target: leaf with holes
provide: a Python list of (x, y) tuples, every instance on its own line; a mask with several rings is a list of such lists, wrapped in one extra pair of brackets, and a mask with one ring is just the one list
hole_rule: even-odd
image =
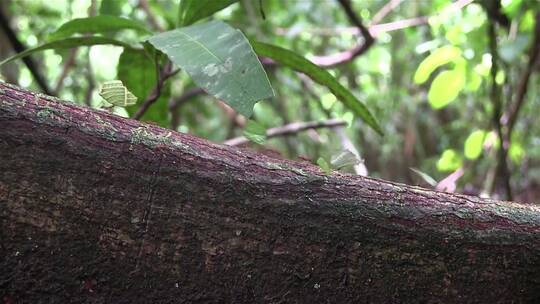
[(148, 41), (157, 49), (167, 54), (172, 61), (189, 74), (197, 85), (228, 104), (239, 113), (247, 117), (251, 116), (255, 104), (259, 101), (274, 96), (272, 88), (262, 66), (245, 36), (239, 31), (220, 21), (213, 21), (186, 27), (180, 28), (150, 37)]
[(330, 165), (331, 163), (332, 168), (338, 170), (345, 167), (349, 166), (353, 166), (357, 165), (361, 163), (361, 161), (358, 156), (357, 156), (350, 151), (348, 150), (344, 150), (334, 155), (332, 155)]
[(120, 80), (113, 80), (115, 81), (104, 82), (98, 94), (109, 104), (115, 106), (124, 107), (135, 104), (138, 98), (130, 92), (123, 84)]

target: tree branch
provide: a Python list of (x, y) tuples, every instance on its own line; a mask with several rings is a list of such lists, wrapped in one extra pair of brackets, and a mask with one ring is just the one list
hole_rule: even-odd
[(326, 174), (312, 164), (278, 159), (248, 151), (212, 143), (202, 139), (36, 94), (0, 82), (0, 246), (0, 297), (15, 303), (174, 303), (180, 301), (203, 303), (262, 303), (359, 303), (367, 301), (377, 303), (462, 303), (536, 303), (540, 295), (540, 207), (439, 192), (380, 180), (338, 173)]
[(359, 31), (362, 35), (364, 39), (363, 43), (349, 50), (339, 53), (327, 56), (314, 56), (311, 61), (322, 67), (333, 67), (337, 65), (349, 62), (359, 56), (366, 52), (373, 44), (375, 40), (368, 29), (363, 25), (358, 15), (354, 11), (349, 0), (338, 0), (343, 9), (347, 16), (350, 22), (357, 27)]
[(58, 78), (54, 87), (54, 95), (58, 95), (63, 86), (64, 81), (67, 76), (70, 69), (74, 66), (76, 57), (79, 48), (75, 48), (70, 50), (68, 57), (64, 64), (62, 68), (62, 71)]
[(516, 89), (515, 97), (515, 101), (508, 107), (508, 111), (503, 116), (501, 120), (502, 125), (506, 126), (507, 132), (507, 139), (510, 143), (512, 133), (521, 108), (524, 103), (526, 94), (528, 89), (529, 80), (538, 62), (538, 58), (540, 53), (540, 13), (537, 13), (536, 16), (534, 36), (533, 41), (528, 53), (529, 61), (521, 77)]
[(391, 0), (385, 4), (373, 17), (370, 23), (370, 26), (380, 23), (384, 18), (386, 16), (398, 6), (400, 5), (403, 0)]
[[(491, 67), (490, 72), (492, 85), (491, 86), (490, 96), (493, 107), (492, 121), (497, 133), (498, 138), (500, 143), (500, 147), (497, 154), (497, 170), (498, 174), (496, 179), (493, 181), (496, 183), (501, 183), (505, 192), (506, 199), (511, 200), (512, 196), (512, 191), (510, 181), (510, 174), (507, 161), (508, 143), (504, 135), (501, 123), (502, 107), (501, 90), (497, 83), (496, 79), (498, 71), (498, 61), (499, 61), (497, 45), (497, 36), (494, 22), (490, 22), (488, 25), (488, 31), (489, 47), (492, 59), (491, 60)], [(492, 188), (496, 188), (494, 184)]]
[(171, 98), (170, 102), (168, 107), (171, 114), (171, 129), (177, 130), (180, 120), (178, 109), (180, 106), (192, 98), (199, 95), (206, 94), (206, 92), (202, 88), (196, 87), (186, 91), (180, 96), (176, 98)]
[(160, 32), (164, 31), (163, 27), (159, 24), (156, 17), (151, 10), (151, 9), (147, 0), (139, 0), (139, 5), (138, 5), (145, 13), (148, 21), (152, 26), (154, 29)]
[[(347, 125), (345, 121), (338, 119), (331, 119), (324, 121), (298, 122), (294, 122), (280, 127), (272, 128), (268, 129), (266, 134), (267, 138), (271, 138), (279, 136), (286, 136), (293, 135), (300, 132), (310, 129), (326, 128), (330, 128)], [(249, 142), (249, 140), (243, 136), (233, 138), (226, 141), (223, 144), (231, 146), (237, 146), (245, 144)]]
[(159, 69), (158, 74), (157, 81), (156, 85), (152, 91), (147, 97), (141, 106), (134, 115), (133, 119), (139, 120), (153, 103), (155, 103), (159, 98), (161, 94), (161, 91), (165, 81), (179, 72), (179, 70), (172, 70), (172, 64), (169, 60), (164, 64), (163, 68)]

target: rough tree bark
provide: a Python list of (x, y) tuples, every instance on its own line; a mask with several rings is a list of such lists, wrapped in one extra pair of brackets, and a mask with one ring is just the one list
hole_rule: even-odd
[(5, 303), (306, 303), (417, 302), (427, 303), (476, 302), (532, 302), (540, 300), (540, 207), (439, 192), (379, 180), (335, 173), (328, 176), (310, 164), (277, 159), (247, 151), (211, 143), (205, 140), (75, 105), (0, 83), (0, 295)]

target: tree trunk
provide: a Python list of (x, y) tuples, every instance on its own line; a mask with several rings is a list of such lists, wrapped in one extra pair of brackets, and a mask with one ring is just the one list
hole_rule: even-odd
[(540, 301), (540, 207), (439, 192), (373, 179), (334, 173), (328, 176), (311, 164), (278, 159), (231, 147), (214, 144), (198, 138), (82, 107), (0, 83), (0, 295), (5, 303), (342, 303), (382, 302), (460, 303), (467, 302), (531, 302)]

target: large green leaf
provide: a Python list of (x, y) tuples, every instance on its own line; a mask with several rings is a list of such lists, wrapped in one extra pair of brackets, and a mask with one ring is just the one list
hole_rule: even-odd
[(207, 17), (220, 10), (238, 1), (238, 0), (196, 0), (180, 0), (179, 10), (178, 21), (179, 26), (188, 26), (201, 19)]
[(121, 46), (125, 48), (130, 48), (132, 47), (128, 44), (111, 38), (94, 36), (88, 37), (78, 37), (62, 39), (49, 42), (34, 48), (28, 49), (23, 52), (19, 53), (0, 62), (0, 66), (1, 66), (14, 60), (22, 58), (31, 54), (37, 52), (50, 49), (66, 49), (78, 47), (83, 46), (102, 45), (107, 44)]
[(459, 69), (453, 69), (455, 70), (444, 71), (437, 75), (433, 81), (430, 87), (428, 94), (428, 99), (430, 104), (434, 109), (438, 109), (442, 108), (446, 106), (454, 100), (455, 100), (463, 88), (465, 84), (465, 75), (463, 70)]
[(454, 61), (461, 57), (461, 50), (455, 46), (449, 45), (437, 49), (422, 61), (419, 66), (414, 76), (414, 82), (418, 84), (424, 83), (429, 77), (434, 70), (440, 66)]
[[(155, 62), (142, 50), (125, 49), (120, 56), (117, 69), (117, 78), (121, 80), (124, 84), (139, 100), (139, 104), (142, 103), (151, 92), (157, 83), (157, 75)], [(141, 119), (155, 122), (162, 126), (168, 126), (168, 112), (167, 104), (170, 94), (170, 85), (166, 84), (162, 89), (160, 96), (156, 102), (147, 110)], [(130, 115), (134, 114), (140, 106), (131, 106), (126, 109)]]
[(301, 56), (289, 50), (276, 46), (255, 41), (251, 41), (252, 46), (258, 55), (270, 58), (281, 64), (292, 68), (307, 75), (316, 82), (329, 88), (332, 93), (348, 108), (356, 115), (360, 117), (366, 123), (381, 135), (383, 134), (382, 129), (363, 103), (358, 100), (350, 91), (343, 86), (326, 70), (318, 66)]
[(54, 32), (49, 35), (49, 40), (56, 40), (69, 37), (75, 34), (92, 33), (90, 34), (107, 33), (127, 29), (133, 29), (143, 33), (151, 33), (145, 25), (133, 20), (109, 15), (102, 15), (91, 17), (74, 19), (67, 22), (62, 25)]
[(199, 87), (204, 88), (207, 92), (224, 101), (241, 114), (247, 117), (251, 116), (255, 103), (263, 99), (273, 97), (273, 91), (265, 72), (247, 40), (241, 32), (220, 21), (214, 21), (206, 23), (198, 24), (169, 31), (150, 37), (148, 41), (158, 49), (168, 55), (170, 59), (188, 73)]

